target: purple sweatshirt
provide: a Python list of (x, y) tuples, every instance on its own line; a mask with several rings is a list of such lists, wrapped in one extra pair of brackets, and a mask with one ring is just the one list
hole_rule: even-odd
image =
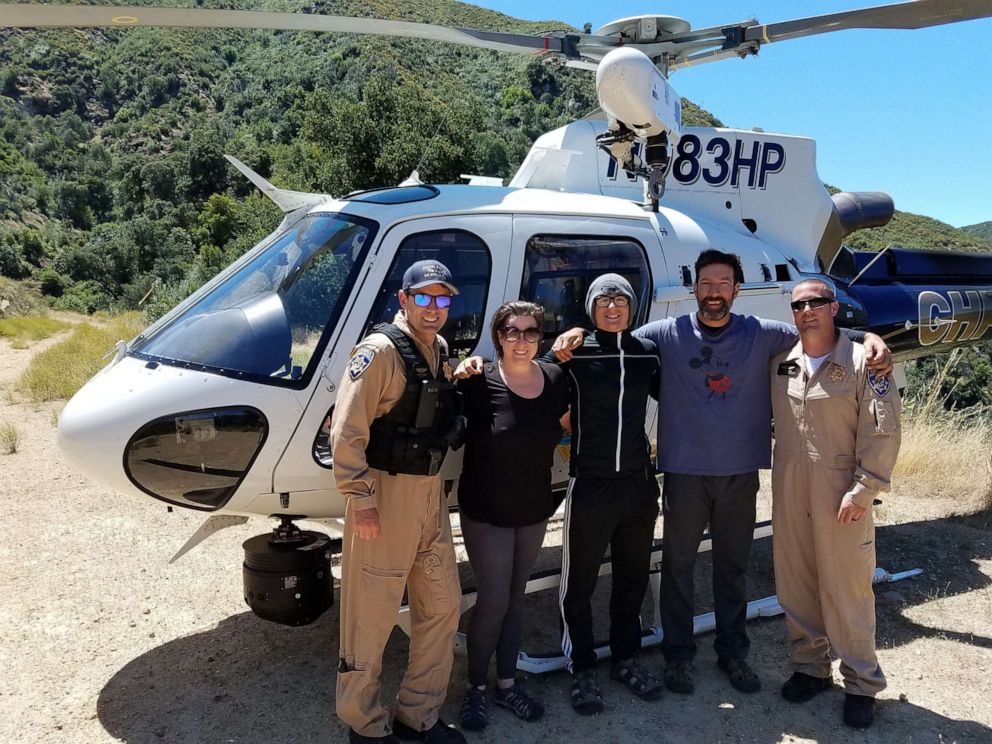
[(771, 412), (769, 358), (795, 345), (799, 337), (796, 326), (782, 322), (732, 314), (730, 323), (718, 335), (701, 328), (694, 314), (648, 323), (634, 332), (634, 336), (654, 341), (661, 361), (658, 426), (658, 469), (663, 472), (697, 475), (736, 475), (771, 466)]

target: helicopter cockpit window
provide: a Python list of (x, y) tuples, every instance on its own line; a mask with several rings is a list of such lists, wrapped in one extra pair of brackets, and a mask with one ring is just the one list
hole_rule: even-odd
[(570, 328), (578, 326), (592, 328), (585, 309), (585, 298), (589, 285), (596, 277), (609, 272), (620, 274), (630, 282), (638, 299), (636, 317), (632, 322), (632, 328), (646, 321), (651, 300), (650, 293), (652, 285), (649, 267), (644, 247), (636, 240), (624, 238), (583, 236), (535, 235), (527, 241), (520, 298), (541, 304), (546, 310), (543, 330), (546, 338), (552, 338)]
[(307, 216), (279, 236), (249, 262), (157, 332), (138, 341), (131, 351), (138, 357), (171, 364), (219, 372), (223, 374), (296, 387), (305, 386), (356, 279), (375, 232), (375, 223), (348, 216), (324, 213)]
[(217, 409), (190, 411), (161, 417), (142, 426), (133, 436), (125, 449), (125, 471), (132, 482), (144, 492), (164, 501), (189, 508), (208, 511), (221, 508), (236, 491), (262, 446), (268, 433), (268, 423), (260, 411), (247, 405)]
[(491, 270), (491, 260), (488, 248), (480, 238), (469, 232), (460, 230), (446, 230), (421, 233), (406, 238), (401, 244), (385, 281), (379, 291), (365, 333), (378, 323), (391, 322), (399, 308), (397, 294), (401, 286), (403, 273), (409, 265), (418, 260), (436, 259), (449, 268), (459, 292), (450, 308), (447, 321), (441, 332), (449, 346), (449, 353), (453, 357), (468, 353), (476, 347), (484, 326), (485, 308)]

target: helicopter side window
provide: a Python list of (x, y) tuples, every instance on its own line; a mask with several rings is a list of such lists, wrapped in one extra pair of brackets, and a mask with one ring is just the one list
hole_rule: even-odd
[(140, 358), (242, 378), (300, 388), (306, 386), (360, 270), (375, 231), (375, 223), (344, 215), (321, 213), (306, 216), (258, 252), (258, 254), (169, 323), (136, 343), (130, 352)]
[(592, 327), (585, 309), (585, 299), (590, 283), (597, 277), (605, 273), (616, 273), (626, 278), (631, 284), (637, 297), (637, 316), (633, 319), (632, 327), (642, 324), (647, 318), (650, 302), (651, 277), (645, 250), (642, 244), (631, 238), (549, 235), (535, 235), (527, 241), (520, 298), (540, 304), (545, 308), (544, 335), (548, 340), (573, 327)]
[(485, 308), (491, 270), (491, 260), (488, 247), (478, 236), (463, 230), (445, 230), (421, 233), (408, 237), (401, 243), (387, 277), (380, 289), (365, 329), (364, 336), (375, 324), (391, 322), (399, 308), (397, 293), (401, 287), (404, 270), (415, 261), (430, 259), (438, 260), (450, 269), (459, 294), (454, 298), (441, 334), (448, 343), (450, 356), (454, 357), (471, 352), (478, 344), (484, 325)]

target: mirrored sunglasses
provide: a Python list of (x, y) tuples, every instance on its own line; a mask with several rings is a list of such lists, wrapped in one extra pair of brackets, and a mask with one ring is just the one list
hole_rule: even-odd
[(618, 308), (629, 306), (629, 300), (626, 296), (620, 295), (604, 295), (596, 298), (595, 303), (596, 307), (604, 308), (609, 306), (611, 303)]
[(499, 331), (501, 337), (505, 340), (512, 343), (518, 341), (521, 337), (526, 342), (532, 344), (537, 343), (542, 339), (543, 335), (539, 329), (535, 328), (530, 328), (522, 330), (512, 326), (506, 326)]
[(799, 300), (791, 302), (790, 305), (793, 311), (798, 312), (803, 311), (807, 306), (813, 309), (817, 309), (836, 301), (832, 298), (824, 297), (816, 297), (806, 300)]
[(429, 307), (433, 301), (438, 309), (446, 309), (451, 305), (452, 297), (448, 295), (432, 295), (425, 293), (414, 293), (410, 295), (416, 306), (424, 308)]

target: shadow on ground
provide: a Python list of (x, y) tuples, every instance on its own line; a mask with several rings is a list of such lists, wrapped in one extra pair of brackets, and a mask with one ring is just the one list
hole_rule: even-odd
[[(337, 654), (337, 604), (318, 621), (306, 628), (286, 628), (261, 621), (250, 613), (235, 614), (208, 631), (171, 641), (129, 662), (107, 682), (100, 694), (96, 711), (107, 733), (125, 742), (246, 742), (345, 742), (347, 729), (333, 716), (334, 661)], [(590, 719), (578, 719), (567, 705), (567, 676), (559, 672), (532, 678), (528, 686), (548, 704), (548, 716), (534, 724), (524, 724), (497, 710), (494, 725), (482, 735), (470, 735), (470, 742), (648, 742), (776, 742), (788, 736), (823, 741), (992, 741), (992, 729), (978, 722), (952, 719), (914, 704), (891, 699), (881, 701), (876, 729), (856, 736), (839, 724), (842, 693), (836, 689), (804, 707), (785, 704), (778, 695), (785, 650), (781, 618), (751, 623), (752, 659), (766, 689), (751, 697), (732, 691), (714, 665), (710, 637), (701, 637), (696, 665), (697, 693), (689, 698), (667, 695), (655, 704), (637, 701), (602, 673), (607, 712)], [(893, 571), (922, 566), (924, 576), (879, 589), (879, 645), (898, 646), (931, 634), (983, 650), (992, 648), (991, 638), (912, 622), (902, 610), (941, 597), (955, 596), (987, 587), (992, 579), (980, 571), (974, 560), (992, 558), (992, 514), (987, 513), (878, 528), (879, 564)], [(529, 644), (553, 644), (557, 636), (556, 591), (528, 598)], [(406, 638), (396, 629), (387, 648), (384, 700), (395, 695), (407, 649)], [(755, 546), (753, 597), (770, 593), (770, 551), (767, 540)], [(459, 656), (444, 717), (454, 721), (464, 679), (464, 660)], [(701, 611), (708, 610), (708, 559), (702, 558), (697, 581)], [(645, 651), (645, 663), (659, 672), (664, 663), (657, 650)], [(597, 594), (597, 619), (605, 618), (606, 579)]]

